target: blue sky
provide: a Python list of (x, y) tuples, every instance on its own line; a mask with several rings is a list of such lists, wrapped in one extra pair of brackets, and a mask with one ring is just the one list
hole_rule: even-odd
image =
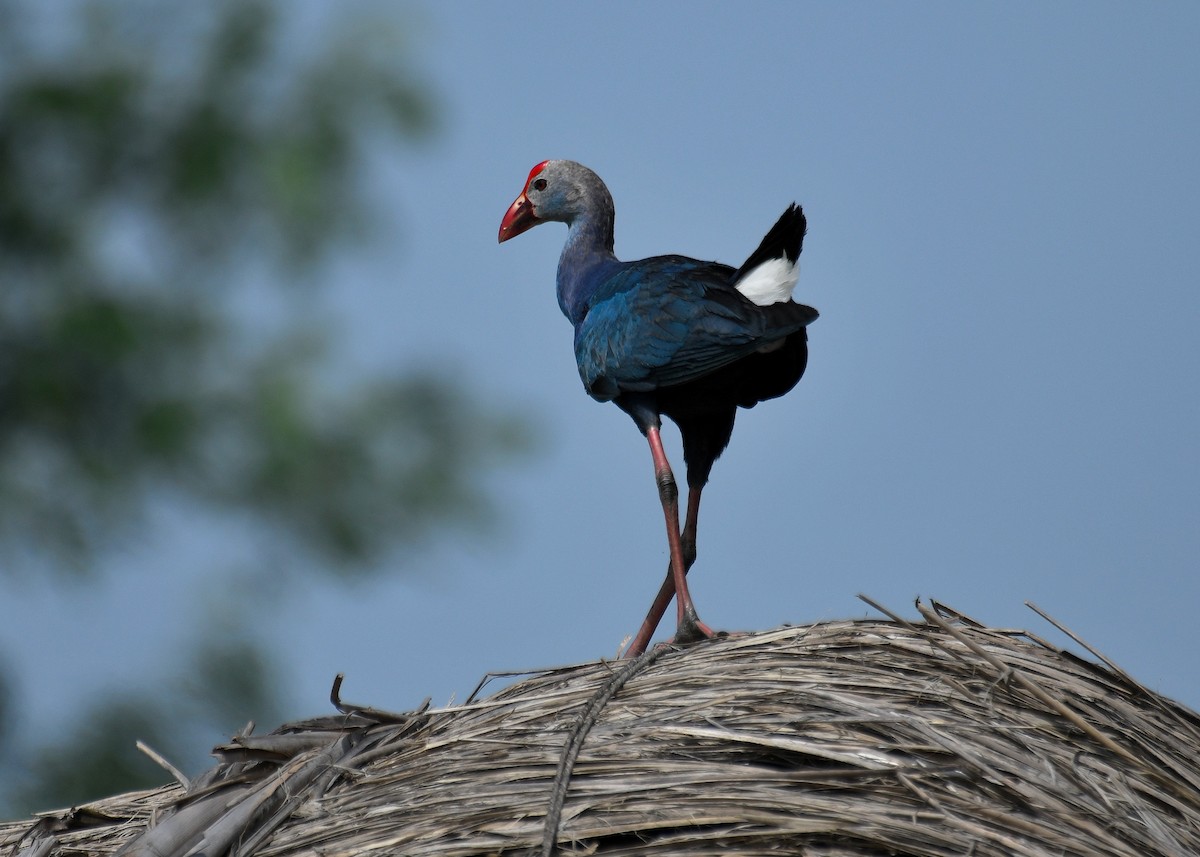
[[(1200, 599), (1200, 291), (1195, 268), (1200, 190), (1200, 6), (1189, 4), (477, 4), (400, 7), (414, 26), (414, 53), (443, 109), (436, 140), (383, 165), (378, 191), (396, 241), (378, 254), (338, 261), (328, 309), (352, 342), (345, 370), (441, 365), (487, 401), (518, 409), (537, 430), (538, 446), (522, 463), (483, 476), (502, 503), (500, 527), (487, 539), (447, 542), (375, 581), (341, 590), (316, 580), (263, 622), (266, 634), (288, 651), (294, 717), (324, 712), (332, 674), (346, 671), (346, 697), (391, 709), (464, 697), (484, 672), (610, 657), (638, 624), (666, 567), (666, 544), (646, 444), (624, 413), (585, 396), (572, 361), (571, 329), (554, 302), (554, 271), (565, 230), (553, 223), (497, 247), (498, 222), (534, 163), (553, 156), (583, 161), (605, 178), (617, 203), (617, 255), (627, 259), (671, 251), (738, 264), (792, 200), (802, 203), (810, 220), (797, 298), (818, 308), (807, 376), (789, 396), (744, 413), (705, 494), (693, 591), (704, 620), (723, 629), (755, 629), (872, 614), (855, 596), (860, 591), (909, 616), (914, 596), (935, 597), (990, 624), (1050, 631), (1022, 602), (1033, 600), (1151, 687), (1200, 708), (1195, 611)], [(29, 718), (54, 717), (91, 688), (109, 685), (187, 641), (180, 624), (212, 564), (211, 537), (178, 521), (113, 558), (132, 572), (80, 590), (25, 583), (5, 598), (19, 607), (0, 633), (20, 672)], [(668, 452), (681, 464), (672, 428)]]

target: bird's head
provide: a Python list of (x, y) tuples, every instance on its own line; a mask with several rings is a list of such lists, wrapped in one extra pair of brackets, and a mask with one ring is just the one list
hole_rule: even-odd
[(512, 204), (502, 219), (498, 239), (501, 243), (544, 222), (553, 221), (571, 224), (576, 217), (598, 207), (612, 208), (611, 196), (600, 178), (591, 170), (576, 162), (563, 160), (547, 160), (536, 165), (530, 172), (523, 191)]

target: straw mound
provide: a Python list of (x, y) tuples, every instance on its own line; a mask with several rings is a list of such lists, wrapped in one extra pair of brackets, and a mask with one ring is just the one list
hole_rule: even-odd
[(396, 854), (445, 856), (540, 853), (631, 855), (771, 854), (842, 855), (1200, 855), (1200, 717), (1143, 687), (1114, 667), (1089, 663), (1022, 632), (985, 629), (951, 611), (921, 608), (926, 621), (837, 621), (706, 642), (684, 650), (659, 649), (636, 661), (590, 663), (541, 672), (492, 696), (447, 709), (394, 715), (342, 704), (343, 715), (286, 726), (269, 736), (239, 738), (216, 750), (223, 762), (190, 785), (120, 796), (39, 820), (0, 826), (0, 847), (5, 853), (184, 854), (302, 855)]

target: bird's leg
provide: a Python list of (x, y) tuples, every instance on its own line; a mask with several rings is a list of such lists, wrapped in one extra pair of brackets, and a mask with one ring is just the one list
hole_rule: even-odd
[(697, 521), (701, 495), (703, 485), (689, 485), (688, 507), (686, 517), (686, 522), (681, 537), (684, 559), (685, 575), (696, 559)]
[[(633, 641), (626, 651), (626, 657), (635, 657), (645, 651), (675, 593), (675, 582), (673, 572), (673, 565), (670, 561), (665, 577), (659, 591)], [(689, 490), (686, 522), (681, 535), (681, 543), (684, 572), (685, 576), (696, 559), (696, 540), (698, 512), (703, 485), (690, 485)]]
[(689, 496), (687, 523), (682, 535), (679, 528), (678, 489), (661, 441), (659, 427), (651, 427), (646, 431), (654, 462), (655, 473), (667, 528), (670, 562), (668, 574), (641, 628), (627, 651), (627, 656), (635, 656), (644, 652), (672, 596), (677, 594), (677, 610), (678, 626), (674, 641), (682, 643), (713, 635), (713, 631), (699, 619), (686, 584), (686, 574), (695, 558), (696, 517), (699, 503), (699, 491), (692, 491)]

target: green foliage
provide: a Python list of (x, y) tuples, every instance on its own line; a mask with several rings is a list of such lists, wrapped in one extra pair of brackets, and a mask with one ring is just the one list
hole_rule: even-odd
[[(0, 431), (0, 568), (12, 569), (52, 554), (59, 567), (84, 570), (115, 533), (136, 523), (147, 499), (165, 488), (226, 511), (233, 507), (260, 518), (331, 568), (364, 567), (389, 549), (420, 538), (436, 520), (477, 521), (482, 506), (465, 475), (505, 446), (512, 427), (477, 408), (442, 377), (372, 378), (331, 395), (316, 381), (328, 358), (300, 318), (328, 253), (360, 236), (369, 220), (360, 165), (365, 147), (426, 132), (433, 112), (420, 82), (399, 60), (405, 53), (397, 33), (359, 16), (343, 16), (343, 28), (311, 40), (287, 31), (276, 3), (243, 0), (187, 8), (160, 3), (90, 2), (64, 44), (39, 45), (27, 33), (35, 4), (4, 3), (0, 48)], [(252, 285), (279, 309), (254, 325), (233, 308), (239, 284)]]
[[(342, 574), (372, 571), (443, 524), (476, 525), (490, 509), (472, 474), (520, 444), (522, 429), (512, 418), (482, 409), (445, 377), (429, 373), (345, 378), (331, 372), (331, 333), (312, 322), (308, 308), (323, 285), (329, 256), (372, 235), (365, 153), (415, 138), (431, 130), (433, 109), (425, 87), (406, 65), (403, 35), (355, 7), (339, 7), (316, 35), (293, 23), (295, 9), (281, 0), (177, 4), (159, 0), (96, 0), (48, 4), (0, 0), (0, 578), (18, 570), (91, 572), (113, 542), (143, 524), (154, 502), (168, 496), (214, 516), (247, 516), (273, 557), (282, 550), (308, 562), (286, 563)], [(18, 685), (0, 679), (0, 716), (1, 798), (13, 809), (48, 808), (166, 779), (131, 747), (139, 737), (172, 759), (188, 759), (255, 713), (269, 722), (279, 715), (270, 661), (245, 615), (235, 614), (230, 625), (201, 633), (192, 658), (172, 674), (186, 676), (128, 689), (80, 714), (80, 726), (32, 742), (11, 737)]]
[(75, 805), (122, 790), (155, 787), (169, 778), (165, 771), (134, 747), (140, 741), (192, 775), (211, 764), (199, 741), (212, 743), (243, 728), (251, 716), (260, 722), (274, 723), (281, 715), (274, 701), (277, 691), (273, 666), (257, 644), (245, 639), (223, 639), (202, 643), (173, 677), (159, 679), (146, 688), (115, 692), (92, 705), (73, 729), (30, 755), (21, 770), (22, 789), (0, 796), (0, 806), (8, 817), (54, 807)]

